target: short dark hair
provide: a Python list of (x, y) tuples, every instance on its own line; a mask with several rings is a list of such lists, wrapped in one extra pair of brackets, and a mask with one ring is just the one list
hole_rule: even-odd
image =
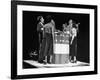
[(76, 23), (73, 23), (73, 28), (77, 28)]
[(52, 18), (51, 15), (47, 15), (49, 16), (46, 16), (46, 23), (47, 23), (51, 22)]
[(41, 18), (44, 18), (42, 16), (38, 16), (37, 19), (37, 21), (40, 21)]

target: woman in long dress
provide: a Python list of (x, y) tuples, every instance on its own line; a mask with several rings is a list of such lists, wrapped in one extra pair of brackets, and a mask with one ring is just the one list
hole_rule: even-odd
[(52, 16), (47, 16), (46, 20), (47, 18), (47, 22), (44, 26), (44, 35), (42, 45), (41, 53), (43, 53), (42, 57), (43, 56), (42, 58), (45, 57), (45, 62), (47, 63), (51, 63), (52, 59), (53, 51), (53, 41), (54, 31), (54, 27), (55, 25), (51, 17)]
[(76, 56), (77, 58), (77, 30), (74, 26), (72, 29), (72, 37), (70, 45), (71, 43), (70, 47), (71, 45), (71, 50), (70, 48), (71, 52), (70, 54), (71, 58), (71, 61), (72, 63), (76, 63), (77, 60)]
[(69, 53), (70, 57), (70, 62), (75, 63), (77, 62), (77, 30), (78, 32), (77, 28), (77, 24), (74, 23), (72, 19), (70, 22), (70, 55)]

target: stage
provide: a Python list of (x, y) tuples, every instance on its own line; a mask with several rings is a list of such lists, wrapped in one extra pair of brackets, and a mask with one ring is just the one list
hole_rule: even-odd
[(24, 64), (25, 62), (26, 64), (31, 66), (32, 69), (32, 65), (34, 69), (34, 67), (39, 68), (53, 68), (57, 67), (55, 68), (64, 67), (72, 67), (85, 66), (89, 66), (89, 63), (88, 63), (77, 61), (77, 63), (69, 63), (71, 62), (64, 64), (48, 64), (38, 63), (38, 61), (30, 60), (24, 60)]

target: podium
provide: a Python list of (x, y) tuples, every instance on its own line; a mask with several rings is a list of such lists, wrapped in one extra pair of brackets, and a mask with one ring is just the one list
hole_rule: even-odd
[(54, 45), (54, 49), (53, 62), (52, 60), (53, 64), (65, 64), (69, 62), (69, 34), (61, 32), (59, 33), (55, 33), (54, 36), (54, 42), (53, 47)]

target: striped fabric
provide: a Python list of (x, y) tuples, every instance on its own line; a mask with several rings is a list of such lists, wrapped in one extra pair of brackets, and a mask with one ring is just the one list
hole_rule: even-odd
[(52, 63), (55, 64), (64, 64), (69, 63), (69, 35), (70, 34), (61, 32), (59, 33), (54, 33), (54, 50), (53, 59)]
[(54, 36), (54, 43), (57, 44), (69, 44), (69, 34), (65, 33), (60, 33), (62, 34), (55, 33)]

